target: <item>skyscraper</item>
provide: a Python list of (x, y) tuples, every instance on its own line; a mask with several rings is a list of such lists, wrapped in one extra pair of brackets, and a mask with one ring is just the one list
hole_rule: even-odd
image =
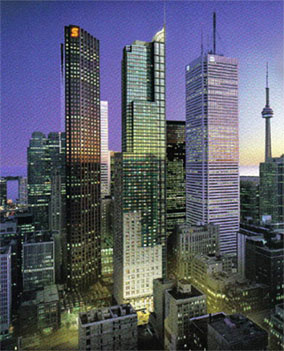
[(167, 176), (166, 180), (167, 188), (167, 237), (172, 234), (175, 226), (179, 224), (183, 224), (185, 221), (186, 206), (185, 191), (185, 122), (181, 121), (167, 121)]
[(166, 270), (166, 204), (165, 181), (166, 146), (165, 93), (165, 27), (153, 37), (152, 42), (134, 41), (132, 45), (127, 45), (123, 50), (122, 72), (122, 153), (115, 155), (116, 160), (115, 195), (115, 223), (114, 262), (114, 295), (118, 303), (130, 302), (135, 308), (143, 308), (152, 309), (153, 297), (153, 279), (165, 276)]
[(101, 112), (101, 197), (102, 197), (110, 195), (110, 153), (108, 149), (108, 102), (106, 101), (101, 101), (101, 106), (100, 104)]
[(65, 27), (65, 38), (63, 60), (62, 65), (65, 76), (65, 117), (66, 139), (66, 181), (67, 255), (68, 261), (67, 268), (68, 272), (67, 277), (69, 288), (83, 289), (87, 287), (99, 277), (100, 273), (100, 155), (101, 151), (100, 140), (100, 75), (99, 52), (99, 41), (87, 32), (78, 26), (71, 25)]
[(237, 243), (236, 236), (239, 226), (239, 155), (238, 132), (238, 59), (226, 57), (216, 53), (216, 48), (212, 52), (203, 54), (186, 66), (186, 203), (187, 221), (192, 224), (200, 222), (205, 224), (210, 223), (219, 225), (220, 233), (220, 253), (236, 253)]

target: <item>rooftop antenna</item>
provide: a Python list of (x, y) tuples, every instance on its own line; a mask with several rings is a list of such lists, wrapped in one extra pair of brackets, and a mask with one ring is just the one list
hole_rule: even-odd
[(215, 56), (216, 52), (216, 13), (214, 10), (213, 17), (213, 53)]
[(268, 79), (268, 61), (266, 64), (266, 106), (269, 106), (269, 94)]
[(164, 12), (163, 25), (165, 29), (166, 26), (166, 1), (164, 0)]
[(203, 26), (201, 26), (201, 54), (203, 57), (203, 49), (204, 51), (203, 44)]

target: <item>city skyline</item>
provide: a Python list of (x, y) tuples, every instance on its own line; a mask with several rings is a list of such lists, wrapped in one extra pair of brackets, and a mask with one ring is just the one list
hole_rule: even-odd
[[(101, 42), (102, 100), (109, 100), (109, 131), (110, 149), (120, 150), (120, 111), (120, 57), (124, 45), (135, 39), (150, 40), (152, 33), (160, 29), (163, 22), (163, 2), (126, 3), (102, 2), (80, 4), (68, 2), (71, 13), (66, 10), (66, 3), (26, 3), (22, 4), (10, 2), (2, 4), (3, 16), (2, 26), (3, 40), (2, 70), (3, 74), (2, 89), (3, 105), (2, 132), (2, 174), (17, 173), (16, 168), (23, 170), (26, 166), (25, 151), (33, 131), (41, 131), (45, 133), (62, 130), (60, 79), (58, 64), (60, 60), (59, 44), (62, 40), (62, 26), (72, 24), (81, 25), (91, 34), (97, 37)], [(166, 2), (167, 22), (167, 78), (168, 82), (167, 97), (167, 120), (185, 120), (185, 94), (183, 75), (185, 65), (198, 55), (200, 51), (201, 26), (203, 26), (205, 49), (207, 45), (207, 33), (211, 44), (213, 10), (217, 11), (217, 48), (226, 55), (238, 58), (240, 63), (240, 166), (255, 165), (264, 160), (264, 140), (265, 132), (261, 112), (265, 98), (265, 63), (269, 62), (270, 104), (274, 111), (274, 117), (271, 127), (273, 157), (281, 155), (283, 120), (283, 68), (280, 63), (283, 56), (283, 44), (281, 30), (283, 23), (283, 3), (270, 1), (249, 3), (241, 2), (236, 3), (210, 2), (203, 1), (197, 4), (193, 2)], [(128, 18), (120, 24), (113, 16), (117, 11)], [(97, 12), (101, 21), (92, 22), (89, 15), (91, 11)], [(21, 24), (29, 23), (29, 30), (19, 32)], [(189, 14), (186, 19), (177, 20), (183, 11)], [(175, 57), (175, 48), (182, 43), (179, 56)], [(38, 40), (34, 41), (29, 33), (37, 32)], [(59, 12), (55, 24), (52, 14)], [(273, 29), (269, 24), (269, 18), (273, 18)], [(40, 24), (47, 30), (37, 31)], [(15, 80), (23, 82), (14, 88)], [(263, 17), (263, 13), (270, 13), (274, 16)], [(17, 27), (11, 24), (16, 20), (20, 22)], [(253, 26), (246, 22), (249, 15)], [(243, 30), (251, 34), (243, 37)], [(146, 17), (150, 8), (153, 14)], [(31, 16), (38, 19), (31, 22)], [(109, 27), (112, 18), (114, 25)], [(119, 29), (120, 36), (114, 33)], [(249, 48), (251, 55), (246, 55)], [(236, 26), (240, 30), (236, 34)], [(31, 51), (33, 55), (26, 56)], [(15, 95), (18, 101), (15, 105)], [(18, 142), (14, 143), (13, 136)], [(21, 50), (21, 55), (16, 54)]]

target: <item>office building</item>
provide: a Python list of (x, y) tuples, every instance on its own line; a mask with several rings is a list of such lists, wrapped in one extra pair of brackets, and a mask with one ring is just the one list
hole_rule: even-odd
[(167, 237), (173, 234), (174, 227), (185, 222), (186, 203), (185, 196), (185, 122), (181, 121), (167, 121), (167, 175), (166, 179), (167, 195)]
[(208, 323), (208, 350), (266, 350), (268, 339), (267, 332), (262, 329), (249, 319), (240, 314), (233, 314), (212, 321)]
[(100, 218), (101, 214), (100, 207), (100, 157), (101, 153), (100, 100), (100, 68), (99, 41), (83, 29), (77, 26), (71, 25), (65, 27), (64, 51), (62, 55), (62, 66), (65, 84), (65, 120), (66, 142), (66, 212), (67, 224), (66, 228), (67, 234), (67, 280), (69, 289), (85, 290), (100, 277), (101, 266), (100, 251)]
[(271, 221), (274, 223), (284, 223), (284, 154), (280, 157), (271, 157), (265, 162), (260, 164), (260, 183), (259, 187), (260, 199), (260, 220), (263, 220), (267, 216), (271, 217)]
[(36, 301), (35, 301), (37, 309), (38, 329), (41, 330), (48, 328), (58, 329), (60, 326), (61, 315), (59, 295), (57, 287), (54, 283), (51, 285), (45, 286), (43, 290), (38, 291), (36, 295)]
[(3, 177), (1, 177), (0, 180), (0, 206), (4, 208), (7, 202), (7, 182), (5, 178)]
[(22, 265), (23, 287), (23, 291), (31, 291), (39, 289), (51, 284), (55, 284), (55, 257), (54, 252), (55, 248), (53, 238), (47, 233), (42, 233), (38, 232), (40, 233), (35, 233), (23, 243), (23, 261)]
[(219, 231), (218, 226), (212, 224), (195, 226), (186, 223), (179, 226), (178, 229), (176, 240), (174, 244), (174, 250), (176, 266), (176, 276), (180, 279), (190, 279), (191, 277), (192, 260), (197, 254), (212, 255), (219, 254)]
[(79, 350), (137, 350), (137, 314), (130, 304), (124, 304), (96, 310), (93, 310), (79, 314)]
[(165, 28), (164, 28), (154, 36), (151, 42), (134, 41), (132, 45), (128, 45), (123, 49), (122, 72), (122, 153), (115, 155), (115, 212), (114, 265), (114, 296), (118, 303), (130, 302), (136, 309), (143, 308), (152, 311), (153, 299), (153, 279), (165, 276), (166, 272), (166, 191), (165, 187), (166, 169), (166, 130), (165, 107)]
[(164, 350), (176, 350), (187, 349), (187, 343), (189, 323), (190, 318), (200, 316), (206, 314), (206, 296), (189, 284), (184, 281), (179, 281), (176, 287), (165, 291), (165, 317), (164, 326), (165, 330), (164, 335)]
[(64, 180), (64, 161), (65, 153), (64, 155), (65, 133), (61, 133), (53, 132), (49, 133), (47, 137), (41, 132), (33, 132), (30, 141), (28, 149), (28, 203), (34, 218), (34, 223), (37, 230), (49, 230), (49, 206), (51, 191), (52, 178), (55, 171), (59, 171)]
[(192, 61), (186, 68), (186, 209), (187, 221), (191, 224), (204, 223), (202, 224), (212, 223), (219, 225), (220, 253), (237, 253), (237, 234), (239, 227), (239, 175), (238, 88), (238, 59), (226, 57), (216, 53), (216, 47), (212, 52), (206, 53), (202, 52), (200, 57)]
[(27, 205), (28, 203), (28, 184), (27, 177), (19, 177), (18, 186), (18, 203), (21, 205)]
[(113, 271), (113, 200), (110, 196), (106, 196), (101, 199), (101, 271), (102, 277), (112, 277)]
[(102, 197), (110, 195), (110, 153), (108, 147), (108, 102), (106, 101), (101, 101), (100, 103), (101, 115), (101, 199)]
[(284, 332), (283, 328), (284, 322), (284, 308), (283, 304), (278, 304), (275, 308), (272, 313), (271, 312), (270, 318), (265, 317), (265, 321), (268, 325), (269, 332), (268, 336), (269, 350), (283, 350), (284, 348)]
[(1, 315), (0, 324), (0, 342), (9, 336), (9, 330), (11, 322), (11, 305), (12, 303), (11, 296), (12, 298), (11, 289), (12, 284), (11, 279), (11, 249), (8, 245), (4, 247), (0, 247), (0, 317)]
[(256, 222), (259, 220), (259, 177), (249, 176), (241, 176), (240, 179), (240, 217), (241, 221), (245, 221)]

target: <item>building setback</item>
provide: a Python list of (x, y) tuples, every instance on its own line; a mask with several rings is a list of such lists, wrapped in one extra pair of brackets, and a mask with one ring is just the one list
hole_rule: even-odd
[(100, 70), (99, 41), (87, 32), (78, 26), (71, 25), (65, 27), (65, 33), (64, 52), (62, 56), (62, 64), (65, 80), (65, 118), (66, 140), (66, 182), (67, 254), (67, 280), (69, 289), (83, 290), (100, 277), (100, 215), (100, 156), (101, 152), (100, 135)]
[(239, 227), (239, 164), (238, 119), (238, 64), (237, 59), (219, 55), (215, 52), (203, 54), (186, 66), (186, 209), (187, 221), (191, 224), (203, 223), (204, 224), (211, 223), (219, 225), (220, 241), (220, 253), (237, 253), (237, 234)]
[(79, 314), (79, 350), (85, 350), (83, 351), (94, 350), (137, 350), (137, 314), (130, 304), (124, 304), (102, 309), (88, 311), (88, 312)]
[(115, 219), (114, 262), (114, 295), (118, 303), (130, 302), (135, 308), (143, 308), (152, 309), (153, 299), (153, 279), (161, 277), (166, 274), (166, 193), (165, 189), (166, 169), (166, 131), (165, 108), (165, 28), (164, 28), (154, 36), (151, 42), (134, 41), (132, 45), (128, 45), (123, 49), (122, 75), (122, 153), (115, 155)]

